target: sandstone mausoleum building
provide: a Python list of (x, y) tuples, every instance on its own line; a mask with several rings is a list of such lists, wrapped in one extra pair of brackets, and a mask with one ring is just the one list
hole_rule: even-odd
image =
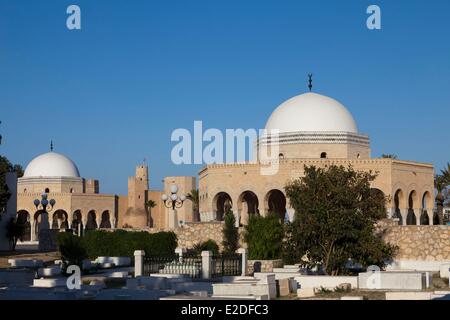
[[(292, 179), (300, 178), (304, 174), (304, 166), (321, 167), (335, 165), (351, 166), (357, 170), (376, 172), (378, 175), (372, 186), (374, 192), (382, 192), (387, 199), (388, 217), (399, 219), (399, 223), (404, 225), (437, 224), (439, 219), (434, 215), (434, 167), (430, 164), (386, 158), (372, 158), (371, 153), (369, 136), (360, 133), (350, 112), (340, 102), (328, 97), (310, 92), (290, 98), (273, 111), (266, 123), (267, 133), (258, 139), (253, 163), (214, 164), (205, 166), (199, 174), (200, 216), (203, 221), (222, 220), (227, 207), (231, 207), (241, 225), (246, 223), (250, 214), (266, 215), (271, 211), (285, 218), (293, 219), (294, 213), (285, 194), (284, 187)], [(258, 158), (259, 151), (264, 146), (272, 155), (271, 159), (263, 161)], [(279, 166), (277, 173), (266, 175), (262, 174), (264, 168), (275, 163)], [(272, 129), (279, 132), (277, 138), (271, 135)], [(278, 150), (274, 156), (272, 150)]]

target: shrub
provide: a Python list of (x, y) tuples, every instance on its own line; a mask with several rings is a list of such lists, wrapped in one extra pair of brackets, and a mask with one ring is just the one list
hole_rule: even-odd
[(189, 253), (198, 255), (201, 254), (202, 251), (210, 251), (214, 254), (212, 255), (218, 255), (219, 251), (219, 247), (217, 243), (213, 240), (212, 239), (208, 239), (207, 241), (195, 244), (192, 249), (189, 250)]
[(225, 223), (223, 230), (223, 242), (222, 242), (224, 249), (223, 251), (226, 253), (233, 253), (238, 249), (239, 245), (239, 235), (238, 228), (235, 227), (235, 224), (236, 220), (234, 215), (232, 211), (228, 210), (224, 217)]
[(57, 243), (59, 250), (61, 254), (61, 258), (63, 261), (63, 268), (65, 271), (65, 267), (69, 265), (78, 265), (81, 269), (82, 265), (82, 261), (87, 258), (86, 250), (83, 246), (79, 237), (67, 232), (62, 232), (57, 234)]
[(249, 259), (261, 259), (265, 260), (270, 259), (276, 259), (280, 258), (281, 254), (282, 243), (284, 235), (283, 226), (278, 217), (273, 214), (270, 214), (266, 217), (262, 217), (258, 215), (250, 215), (248, 225), (245, 227), (244, 238), (248, 246), (249, 254)]
[(134, 257), (134, 250), (144, 250), (147, 256), (156, 256), (173, 255), (177, 245), (177, 240), (176, 235), (172, 232), (160, 232), (152, 234), (143, 231), (141, 232), (135, 232), (122, 230), (118, 230), (111, 232), (99, 230), (87, 232), (85, 236), (82, 239), (82, 243), (90, 258), (95, 258), (99, 256), (123, 256)]
[(18, 222), (18, 220), (14, 218), (11, 218), (9, 222), (7, 223), (6, 228), (6, 236), (9, 240), (11, 250), (15, 252), (16, 245), (18, 240), (21, 240), (24, 235), (25, 231), (25, 225)]

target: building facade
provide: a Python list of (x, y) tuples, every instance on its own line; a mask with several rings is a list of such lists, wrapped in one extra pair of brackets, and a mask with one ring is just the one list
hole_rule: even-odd
[[(434, 167), (430, 164), (386, 158), (371, 158), (370, 137), (360, 133), (350, 112), (342, 104), (331, 98), (310, 92), (289, 99), (273, 111), (266, 124), (266, 132), (257, 141), (253, 162), (243, 163), (206, 165), (199, 173), (200, 214), (202, 221), (222, 220), (227, 208), (231, 208), (239, 224), (246, 225), (250, 214), (267, 215), (270, 211), (284, 218), (293, 220), (294, 212), (285, 194), (285, 187), (291, 180), (303, 177), (305, 166), (323, 167), (333, 165), (351, 166), (356, 170), (378, 173), (372, 185), (374, 192), (382, 192), (386, 198), (386, 204), (388, 217), (397, 218), (402, 225), (437, 224), (439, 219), (433, 214), (434, 202)], [(276, 172), (264, 173), (265, 168), (276, 167)]]
[[(101, 194), (99, 180), (82, 178), (77, 167), (73, 161), (61, 154), (52, 151), (39, 156), (30, 162), (26, 169), (23, 177), (18, 179), (17, 192), (17, 219), (27, 226), (24, 241), (37, 241), (40, 228), (43, 228), (42, 213), (42, 208), (35, 206), (34, 199), (40, 199), (42, 193), (48, 193), (48, 199), (55, 199), (55, 205), (49, 209), (48, 221), (45, 228), (60, 229), (73, 229), (75, 233), (80, 234), (86, 230), (100, 229), (129, 228), (138, 229), (153, 228), (162, 230), (177, 227), (168, 225), (169, 209), (164, 206), (161, 200), (161, 195), (168, 192), (171, 182), (179, 185), (180, 193), (186, 194), (195, 188), (196, 182), (194, 177), (166, 177), (165, 190), (150, 190), (148, 166), (144, 164), (136, 166), (136, 175), (128, 179), (128, 195)], [(178, 210), (180, 223), (193, 220), (192, 209), (192, 204), (187, 201), (184, 207)], [(151, 206), (149, 200), (154, 201)]]

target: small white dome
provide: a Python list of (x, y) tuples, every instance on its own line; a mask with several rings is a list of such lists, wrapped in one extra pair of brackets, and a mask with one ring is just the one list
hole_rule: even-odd
[(328, 131), (335, 132), (342, 132), (359, 133), (356, 124), (350, 112), (340, 103), (332, 98), (314, 93), (306, 93), (294, 97), (286, 101), (273, 111), (267, 122), (265, 127), (267, 130), (276, 129), (280, 130), (280, 133), (295, 132), (303, 131), (318, 132)]
[(49, 152), (41, 155), (37, 157), (30, 162), (26, 168), (24, 173), (24, 177), (80, 177), (78, 169), (74, 162), (65, 156), (61, 154), (53, 152)]

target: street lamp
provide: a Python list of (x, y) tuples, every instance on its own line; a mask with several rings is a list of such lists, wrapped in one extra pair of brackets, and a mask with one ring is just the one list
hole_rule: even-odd
[(172, 209), (172, 219), (169, 219), (169, 228), (175, 228), (178, 224), (176, 214), (176, 209), (178, 209), (182, 207), (185, 200), (186, 200), (186, 196), (184, 195), (179, 196), (177, 193), (178, 191), (178, 187), (174, 184), (173, 183), (170, 187), (170, 195), (163, 194), (161, 198), (163, 202), (165, 207), (169, 209)]
[[(41, 210), (45, 212), (46, 213), (49, 211), (51, 211), (56, 203), (57, 202), (53, 199), (48, 200), (48, 194), (46, 193), (42, 193), (41, 198), (41, 200), (37, 199), (34, 200), (34, 204), (37, 210)], [(48, 211), (47, 209), (48, 207)]]
[(184, 195), (178, 196), (177, 191), (178, 193), (178, 187), (174, 184), (172, 184), (170, 188), (171, 195), (169, 195), (163, 194), (161, 198), (166, 208), (172, 208), (173, 211), (177, 208), (181, 208), (182, 207), (185, 200), (186, 200), (186, 196)]
[[(41, 223), (44, 222), (44, 219), (48, 219), (47, 215), (49, 211), (52, 211), (56, 203), (57, 202), (53, 199), (48, 200), (48, 194), (44, 192), (41, 196), (41, 200), (37, 199), (34, 200), (34, 204), (37, 210), (41, 210), (43, 211), (41, 215)], [(53, 226), (49, 225), (49, 229), (53, 228), (51, 227)]]

